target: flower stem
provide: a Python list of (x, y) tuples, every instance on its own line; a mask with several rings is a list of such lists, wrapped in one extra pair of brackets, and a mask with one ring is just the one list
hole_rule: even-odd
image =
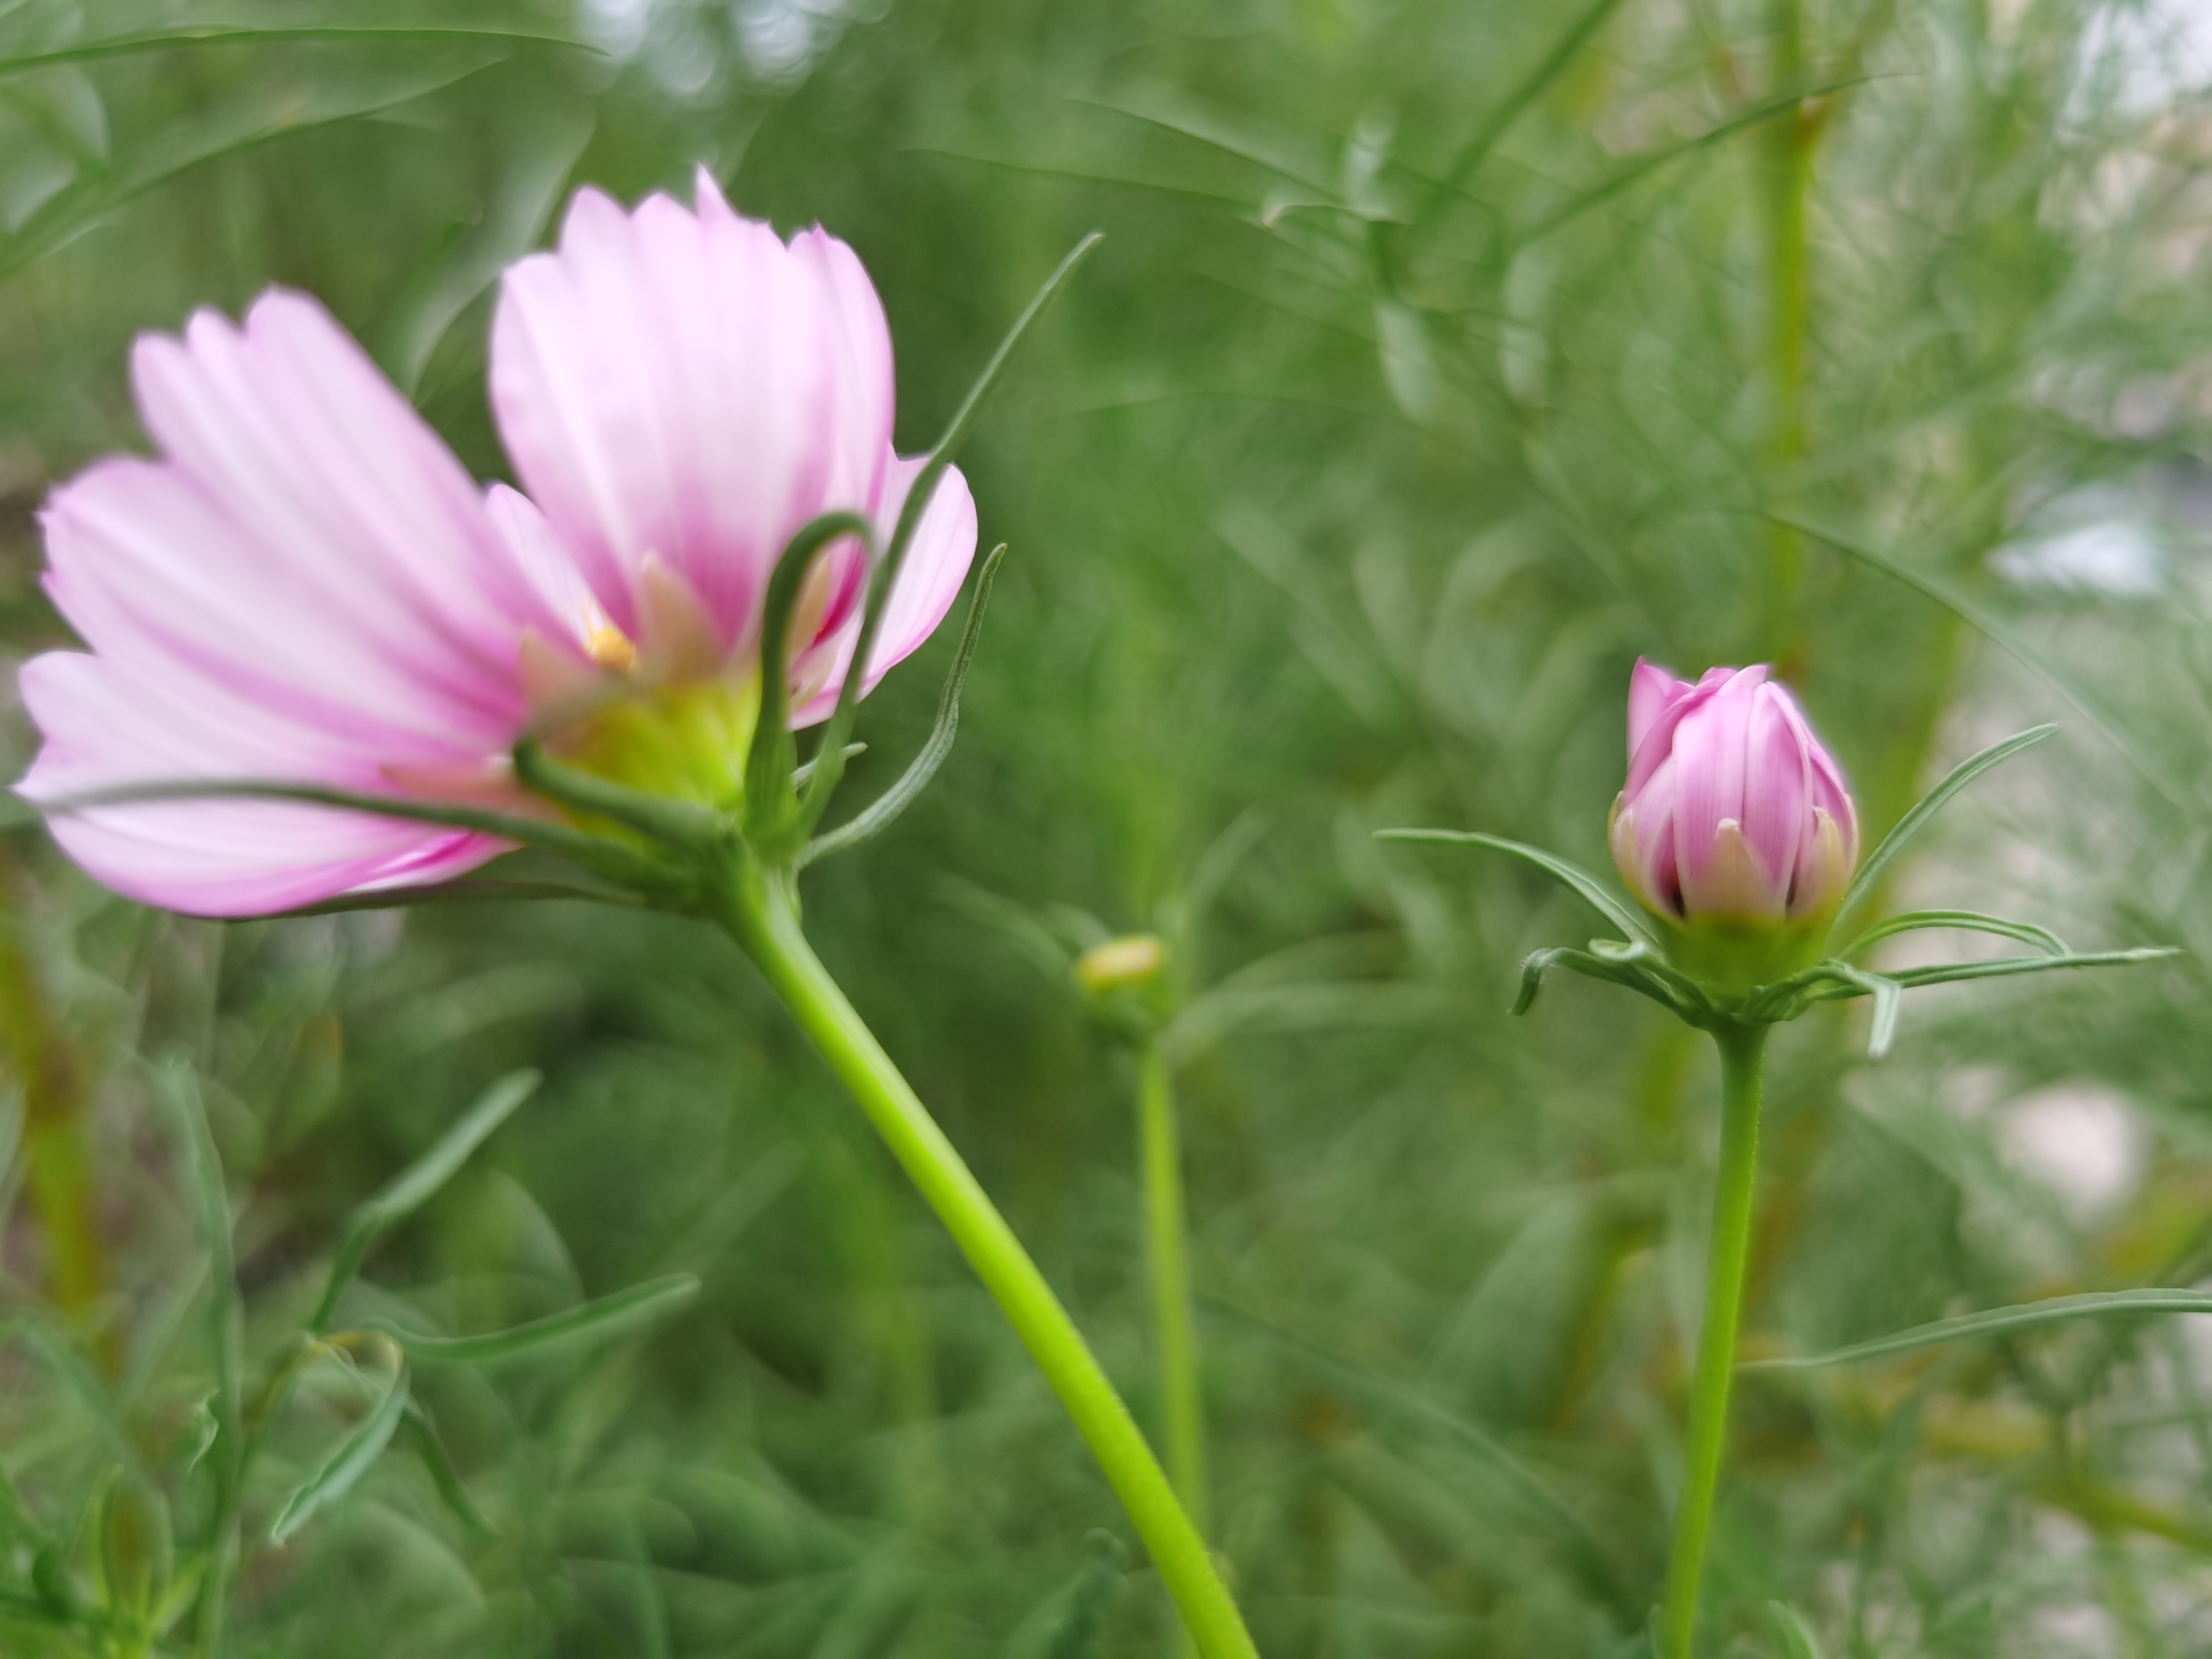
[(1156, 1037), (1147, 1036), (1138, 1051), (1139, 1133), (1148, 1253), (1158, 1327), (1157, 1350), (1166, 1457), (1173, 1484), (1193, 1524), (1203, 1534), (1207, 1523), (1204, 1408), (1193, 1328), (1188, 1263), (1188, 1235), (1176, 1100), (1170, 1071)]
[(1048, 1381), (1112, 1484), (1205, 1659), (1257, 1659), (1257, 1651), (1204, 1543), (1127, 1410), (1042, 1273), (967, 1166), (819, 961), (802, 933), (789, 875), (763, 869), (747, 860), (731, 872), (723, 920), (862, 1109), (989, 1291)]
[(1692, 1395), (1687, 1459), (1676, 1517), (1659, 1632), (1659, 1659), (1691, 1659), (1700, 1587), (1725, 1442), (1730, 1392), (1751, 1235), (1766, 1027), (1729, 1024), (1714, 1028), (1723, 1066), (1723, 1139), (1711, 1239), (1706, 1293)]

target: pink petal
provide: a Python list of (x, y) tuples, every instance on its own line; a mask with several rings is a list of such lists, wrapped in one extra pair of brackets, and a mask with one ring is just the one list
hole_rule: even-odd
[[(504, 849), (496, 840), (447, 829), (315, 807), (228, 799), (111, 807), (58, 815), (50, 823), (63, 849), (105, 885), (143, 902), (199, 915), (237, 916), (289, 908), (365, 886), (440, 879), (482, 863)], [(343, 775), (295, 724), (216, 691), (195, 701), (180, 701), (125, 664), (72, 652), (52, 652), (24, 665), (21, 683), (27, 708), (46, 740), (20, 793), (40, 802), (134, 781), (209, 778), (297, 778), (375, 791), (383, 786), (374, 776)]]
[(1741, 823), (1743, 815), (1747, 727), (1755, 696), (1766, 674), (1764, 667), (1756, 665), (1739, 671), (1709, 693), (1675, 726), (1671, 750), (1680, 793), (1676, 839), (1686, 904), (1692, 910), (1699, 908), (1699, 890), (1720, 825), (1724, 822)]
[(1758, 686), (1751, 703), (1745, 738), (1746, 763), (1741, 821), (1746, 842), (1776, 892), (1785, 894), (1796, 864), (1802, 836), (1809, 830), (1809, 759), (1782, 688), (1769, 683)]
[[(1798, 860), (1798, 879), (1802, 889), (1797, 902), (1817, 908), (1820, 896), (1810, 889), (1818, 884), (1834, 885), (1824, 862), (1832, 856), (1838, 862), (1844, 882), (1856, 869), (1861, 848), (1856, 808), (1838, 764), (1820, 740), (1788, 688), (1777, 685), (1773, 689), (1797, 733), (1808, 757), (1808, 767), (1805, 830)], [(1832, 823), (1838, 838), (1834, 848), (1815, 843), (1815, 826), (1821, 813)], [(1824, 861), (1816, 879), (1815, 860)]]
[(792, 534), (825, 510), (875, 511), (890, 437), (892, 380), (889, 331), (864, 271), (845, 246), (816, 230), (784, 245), (766, 225), (734, 216), (702, 173), (696, 212), (657, 196), (628, 216), (598, 191), (580, 191), (565, 222), (558, 251), (527, 258), (508, 271), (494, 322), (490, 385), (495, 412), (516, 469), (615, 623), (635, 632), (635, 584), (647, 556), (655, 555), (701, 598), (728, 649), (751, 642), (767, 576)]
[(1679, 917), (1682, 913), (1682, 886), (1677, 848), (1678, 789), (1676, 768), (1671, 759), (1662, 761), (1638, 796), (1624, 798), (1615, 811), (1613, 851), (1622, 875), (1639, 900), (1656, 911)]
[[(49, 653), (24, 671), (25, 696), (46, 742), (21, 792), (38, 800), (147, 782), (207, 778), (301, 781), (376, 793), (398, 773), (476, 772), (503, 756), (526, 718), (516, 658), (525, 630), (558, 627), (553, 608), (495, 530), (475, 487), (434, 434), (321, 308), (301, 296), (272, 292), (254, 304), (242, 330), (209, 312), (193, 318), (183, 339), (143, 338), (133, 357), (140, 405), (167, 459), (105, 460), (57, 491), (44, 513), (52, 597), (94, 653)], [(364, 884), (428, 879), (494, 855), (497, 842), (441, 829), (311, 807), (212, 800), (109, 807), (57, 820), (61, 843), (109, 885), (155, 902), (225, 915), (296, 905)]]
[[(948, 466), (938, 481), (890, 590), (862, 687), (862, 696), (872, 690), (890, 668), (919, 648), (942, 623), (957, 597), (973, 559), (977, 537), (977, 514), (972, 495), (958, 468)], [(859, 618), (854, 616), (836, 644), (835, 664), (823, 689), (806, 700), (793, 714), (794, 728), (817, 723), (833, 712), (857, 637)], [(908, 490), (927, 461), (925, 457), (893, 459), (880, 522), (886, 544)]]
[[(1670, 750), (1679, 725), (1692, 713), (1708, 704), (1739, 671), (1723, 667), (1711, 668), (1693, 685), (1674, 681), (1675, 690), (1658, 709), (1632, 750), (1626, 792), (1633, 797)], [(1637, 689), (1632, 678), (1632, 700)]]
[(1639, 657), (1632, 675), (1627, 708), (1628, 754), (1632, 762), (1645, 738), (1668, 705), (1694, 689), (1663, 668)]

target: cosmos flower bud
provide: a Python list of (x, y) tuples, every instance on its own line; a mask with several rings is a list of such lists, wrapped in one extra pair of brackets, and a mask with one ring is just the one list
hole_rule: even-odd
[(1859, 845), (1856, 809), (1836, 762), (1819, 741), (1789, 690), (1770, 679), (1767, 666), (1711, 669), (1694, 685), (1641, 659), (1632, 675), (1628, 707), (1629, 774), (1611, 814), (1610, 842), (1617, 866), (1634, 896), (1657, 915), (1686, 930), (1743, 939), (1780, 933), (1816, 935), (1841, 900), (1857, 863)]
[(1119, 936), (1086, 951), (1074, 964), (1075, 977), (1086, 992), (1101, 994), (1149, 984), (1159, 973), (1167, 961), (1164, 942), (1151, 933)]

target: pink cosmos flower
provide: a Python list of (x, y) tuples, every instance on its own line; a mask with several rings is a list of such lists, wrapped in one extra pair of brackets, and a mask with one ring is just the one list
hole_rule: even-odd
[[(169, 781), (256, 779), (537, 810), (515, 791), (507, 757), (526, 733), (553, 734), (610, 699), (688, 682), (749, 683), (766, 574), (792, 531), (828, 508), (860, 510), (888, 531), (919, 465), (891, 451), (892, 360), (884, 315), (853, 252), (817, 228), (783, 244), (765, 226), (737, 218), (702, 173), (696, 215), (656, 196), (629, 216), (589, 190), (571, 206), (557, 253), (532, 256), (510, 272), (495, 328), (493, 404), (519, 471), (544, 507), (500, 485), (486, 495), (343, 330), (311, 299), (271, 290), (236, 325), (203, 311), (179, 337), (144, 336), (133, 351), (133, 387), (160, 459), (110, 458), (57, 490), (45, 511), (49, 592), (89, 651), (52, 651), (24, 666), (21, 687), (45, 744), (18, 792), (36, 802)], [(445, 880), (506, 850), (495, 837), (314, 805), (215, 798), (117, 805), (58, 815), (52, 829), (66, 852), (106, 884), (144, 902), (202, 915), (258, 915), (354, 892)], [(974, 551), (975, 512), (963, 479), (942, 477), (890, 598), (862, 689), (923, 641), (950, 608)], [(825, 715), (850, 665), (866, 570), (850, 542), (822, 557), (791, 629), (794, 724)]]
[(1617, 866), (1632, 892), (1650, 910), (1675, 921), (1712, 921), (1768, 927), (1823, 917), (1840, 900), (1858, 860), (1856, 810), (1837, 763), (1819, 741), (1788, 689), (1769, 679), (1767, 666), (1711, 669), (1694, 685), (1641, 659), (1632, 675), (1628, 703), (1629, 775), (1613, 810), (1609, 836)]
[[(885, 542), (923, 460), (898, 458), (892, 447), (894, 391), (890, 331), (878, 296), (853, 250), (817, 228), (783, 243), (767, 225), (737, 216), (703, 167), (696, 176), (695, 211), (657, 194), (629, 215), (596, 190), (578, 192), (554, 252), (527, 257), (507, 271), (493, 326), (489, 392), (502, 436), (530, 501), (495, 491), (518, 538), (556, 543), (594, 605), (597, 655), (643, 651), (642, 672), (682, 672), (756, 650), (763, 593), (783, 545), (807, 521), (830, 510), (856, 510), (876, 522)], [(973, 556), (977, 520), (965, 480), (951, 470), (939, 482), (887, 605), (862, 690), (919, 647), (948, 613)], [(863, 549), (848, 538), (817, 565), (793, 623), (793, 724), (826, 718), (851, 663), (866, 579)]]

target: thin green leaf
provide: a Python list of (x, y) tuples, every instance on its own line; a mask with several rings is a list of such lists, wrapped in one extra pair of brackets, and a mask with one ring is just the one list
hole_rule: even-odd
[(5, 278), (73, 237), (105, 214), (195, 171), (293, 137), (396, 110), (471, 77), (500, 59), (496, 52), (485, 52), (465, 66), (396, 76), (371, 91), (340, 95), (273, 88), (265, 96), (243, 106), (232, 100), (217, 104), (206, 117), (180, 122), (139, 145), (112, 169), (90, 174), (50, 199), (0, 245), (0, 278)]
[(957, 733), (962, 690), (977, 647), (994, 576), (1007, 549), (1002, 543), (988, 556), (981, 567), (956, 656), (942, 688), (934, 725), (923, 747), (899, 779), (876, 801), (848, 822), (813, 839), (796, 855), (795, 866), (802, 869), (817, 860), (854, 848), (873, 837), (896, 819), (927, 786), (952, 749)]
[(1965, 760), (1911, 808), (1869, 855), (1863, 860), (1836, 914), (1835, 925), (1838, 926), (1873, 894), (1883, 872), (1905, 846), (1955, 795), (1985, 772), (2056, 734), (2057, 726), (2047, 724), (2028, 729), (1984, 750)]
[(283, 1546), (319, 1511), (341, 1502), (382, 1454), (398, 1426), (409, 1399), (409, 1374), (404, 1362), (394, 1365), (369, 1413), (289, 1492), (270, 1527), (270, 1544)]
[(1626, 939), (1659, 950), (1658, 941), (1629, 905), (1609, 890), (1596, 877), (1566, 860), (1534, 847), (1480, 833), (1427, 829), (1387, 829), (1374, 832), (1378, 840), (1479, 846), (1507, 854), (1536, 866), (1575, 892), (1622, 933)]
[(1830, 95), (1859, 83), (1854, 79), (1814, 86), (1781, 94), (1761, 101), (1698, 134), (1636, 158), (1522, 230), (1516, 240), (1522, 246), (1536, 241), (1626, 191), (1661, 168), (1749, 129), (1782, 117), (1795, 117), (1807, 100)]
[[(1329, 205), (1342, 206), (1341, 198), (1304, 163), (1259, 137), (1237, 131), (1203, 110), (1146, 109), (1101, 99), (1077, 96), (1069, 100), (1171, 132), (1247, 162), (1304, 187)], [(1618, 4), (1620, 0), (1604, 0), (1607, 4)]]
[(1517, 119), (1564, 71), (1620, 5), (1621, 0), (1595, 0), (1570, 26), (1544, 58), (1503, 98), (1452, 158), (1420, 216), (1432, 216), (1448, 196), (1455, 194)]
[(1823, 1649), (1811, 1627), (1791, 1605), (1777, 1600), (1767, 1604), (1767, 1609), (1783, 1644), (1787, 1659), (1825, 1659)]
[(181, 1061), (163, 1066), (155, 1075), (156, 1092), (167, 1103), (179, 1133), (182, 1170), (201, 1245), (208, 1259), (209, 1303), (207, 1315), (217, 1384), (211, 1407), (216, 1418), (218, 1439), (228, 1443), (228, 1457), (235, 1459), (241, 1407), (243, 1328), (236, 1279), (230, 1202), (219, 1157), (207, 1121), (195, 1073)]
[(581, 901), (636, 908), (644, 903), (636, 895), (618, 888), (573, 882), (465, 878), (428, 887), (374, 890), (271, 914), (276, 920), (453, 903), (490, 902)]
[(1941, 582), (1832, 531), (1784, 515), (1767, 514), (1771, 521), (1814, 538), (1887, 575), (1954, 614), (2008, 653), (2079, 710), (2168, 804), (2186, 811), (2192, 806), (2191, 792), (2151, 760), (2124, 728), (2099, 702), (2007, 624)]
[(1848, 958), (1884, 939), (1907, 932), (1932, 929), (1955, 929), (1993, 934), (2037, 945), (2055, 955), (2067, 954), (2067, 947), (2057, 935), (2038, 926), (1966, 910), (1928, 910), (1898, 914), (1869, 928), (1836, 952), (1837, 957)]
[(1309, 1032), (1322, 1030), (1440, 1024), (1455, 1018), (1456, 1000), (1440, 988), (1413, 986), (1386, 980), (1350, 980), (1280, 985), (1214, 986), (1187, 1005), (1159, 1034), (1160, 1047), (1172, 1066), (1188, 1066), (1227, 1036), (1242, 1030), (1267, 1030)]
[(109, 1387), (68, 1333), (43, 1315), (32, 1314), (0, 1322), (0, 1344), (20, 1337), (40, 1358), (55, 1379), (88, 1408), (116, 1451), (121, 1452), (137, 1467), (139, 1456), (125, 1419)]
[(1096, 231), (1083, 238), (1054, 270), (1008, 331), (957, 410), (909, 489), (889, 544), (871, 576), (861, 624), (835, 709), (824, 730), (817, 765), (807, 781), (797, 823), (802, 836), (817, 823), (842, 775), (843, 753), (890, 587), (940, 477), (954, 459), (1026, 333), (1103, 236)]
[(1382, 1376), (1234, 1304), (1207, 1296), (1204, 1305), (1274, 1344), (1353, 1396), (1364, 1398), (1370, 1406), (1437, 1431), (1489, 1466), (1526, 1510), (1546, 1523), (1586, 1582), (1625, 1618), (1640, 1618), (1647, 1604), (1620, 1573), (1605, 1544), (1544, 1477), (1485, 1429), (1449, 1411), (1408, 1385)]
[(470, 1497), (434, 1425), (418, 1401), (410, 1398), (405, 1405), (398, 1431), (422, 1459), (442, 1501), (471, 1532), (481, 1538), (489, 1538), (494, 1531)]
[(352, 1210), (341, 1233), (324, 1294), (308, 1327), (318, 1334), (326, 1332), (343, 1292), (350, 1283), (370, 1245), (381, 1233), (411, 1215), (442, 1188), (475, 1152), (542, 1085), (542, 1075), (526, 1069), (500, 1078), (420, 1157), (385, 1187)]
[[(748, 838), (772, 852), (781, 848), (800, 814), (795, 790), (796, 745), (789, 724), (787, 659), (790, 617), (814, 557), (827, 545), (848, 535), (860, 538), (871, 565), (877, 561), (873, 525), (860, 514), (841, 511), (822, 514), (799, 528), (786, 544), (769, 580), (763, 599), (760, 649), (761, 700), (745, 769), (744, 820)], [(816, 767), (843, 745), (844, 733), (826, 737), (816, 757)]]
[(1042, 1650), (1045, 1659), (1091, 1659), (1109, 1606), (1127, 1566), (1127, 1549), (1112, 1534), (1095, 1529), (1086, 1539), (1086, 1561), (1070, 1586), (1055, 1595), (1064, 1604), (1052, 1633)]
[(40, 52), (0, 57), (0, 76), (9, 76), (73, 64), (191, 47), (330, 42), (390, 42), (402, 44), (468, 43), (553, 46), (603, 57), (605, 53), (586, 42), (562, 36), (516, 30), (423, 26), (397, 27), (247, 27), (198, 25), (166, 30), (122, 35)]
[(2152, 1288), (2072, 1295), (1991, 1310), (1933, 1322), (1815, 1356), (1764, 1359), (1741, 1363), (1740, 1370), (1799, 1370), (1816, 1369), (1918, 1351), (1957, 1341), (2015, 1334), (2085, 1318), (2168, 1314), (2212, 1314), (2212, 1292), (2176, 1288)]
[(1899, 984), (1909, 988), (1954, 981), (2010, 976), (2059, 969), (2133, 965), (2169, 959), (2185, 953), (2172, 947), (2141, 947), (2118, 951), (2078, 953), (2042, 957), (2007, 957), (1978, 962), (1944, 964), (1899, 971), (1893, 976)]
[(679, 1273), (649, 1281), (556, 1315), (501, 1331), (472, 1336), (445, 1337), (409, 1332), (385, 1321), (366, 1322), (362, 1328), (389, 1336), (402, 1346), (411, 1358), (427, 1362), (484, 1364), (525, 1358), (534, 1358), (608, 1340), (633, 1328), (671, 1313), (696, 1295), (701, 1285), (694, 1274)]

